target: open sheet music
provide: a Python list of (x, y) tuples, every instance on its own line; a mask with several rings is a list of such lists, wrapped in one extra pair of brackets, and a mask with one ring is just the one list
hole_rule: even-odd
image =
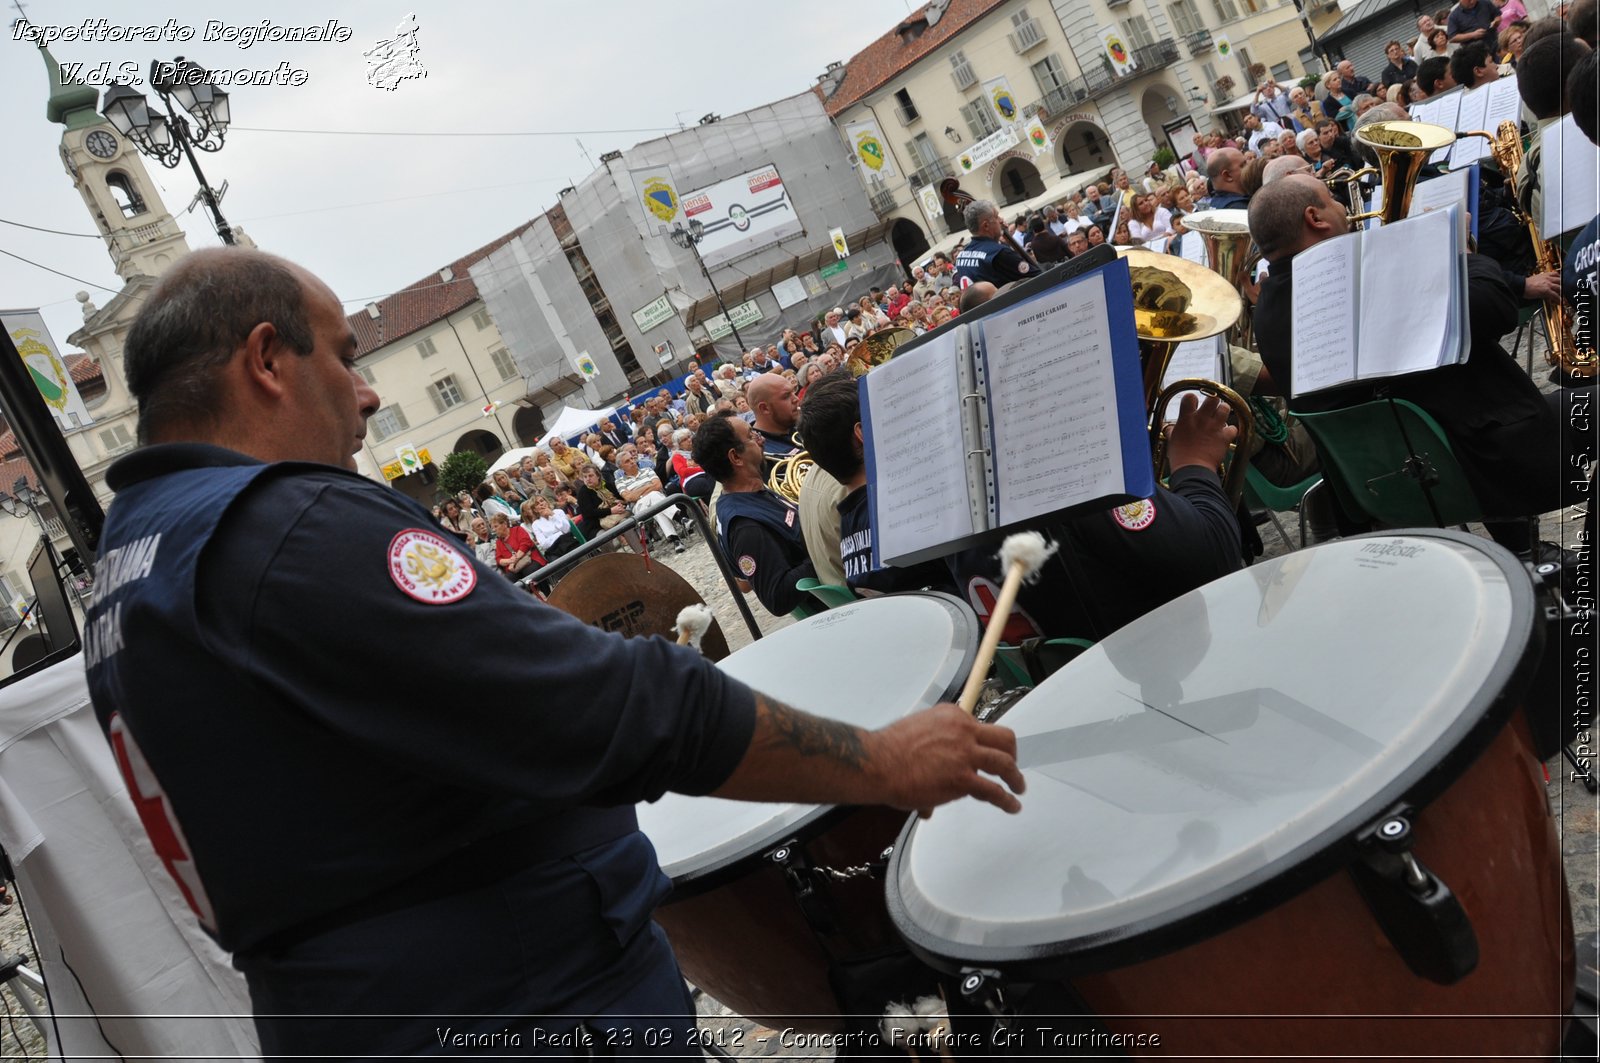
[[(1477, 237), (1480, 173), (1479, 164), (1475, 163), (1463, 169), (1451, 171), (1440, 176), (1416, 182), (1406, 217), (1414, 217), (1458, 203), (1462, 206), (1464, 224), (1473, 238)], [(1369, 210), (1381, 209), (1386, 191), (1384, 185), (1378, 185), (1374, 191)], [(1381, 218), (1367, 219), (1365, 227), (1371, 229), (1382, 228)]]
[(1465, 247), (1460, 203), (1373, 230), (1358, 231), (1316, 244), (1295, 256), (1293, 265), (1292, 382), (1294, 396), (1362, 380), (1407, 374), (1465, 361), (1470, 343), (1467, 323)]
[(1128, 266), (1118, 259), (1096, 270), (1055, 284), (1048, 276), (979, 312), (896, 352), (896, 356), (861, 379), (861, 406), (875, 554), (886, 565), (902, 565), (946, 555), (1006, 526), (1147, 497), (1154, 490)]
[(1570, 114), (1545, 126), (1538, 132), (1541, 146), (1540, 179), (1542, 186), (1542, 210), (1538, 225), (1541, 237), (1547, 240), (1583, 227), (1600, 212), (1600, 179), (1597, 175), (1597, 147), (1581, 132)]

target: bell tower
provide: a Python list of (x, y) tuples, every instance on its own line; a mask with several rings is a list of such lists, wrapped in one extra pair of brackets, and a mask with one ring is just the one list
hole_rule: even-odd
[(184, 232), (162, 202), (135, 146), (117, 133), (114, 127), (95, 110), (100, 98), (97, 90), (76, 80), (67, 81), (47, 48), (40, 46), (51, 84), (46, 110), (48, 119), (65, 127), (59, 151), (66, 170), (72, 178), (109, 250), (116, 273), (128, 282), (139, 276), (157, 277), (189, 250)]

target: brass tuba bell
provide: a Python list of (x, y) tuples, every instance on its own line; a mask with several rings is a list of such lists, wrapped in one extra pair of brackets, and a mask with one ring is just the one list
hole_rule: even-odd
[(1157, 478), (1163, 477), (1166, 458), (1165, 413), (1167, 403), (1185, 391), (1196, 391), (1219, 397), (1229, 405), (1239, 431), (1223, 474), (1224, 491), (1237, 504), (1243, 492), (1254, 419), (1247, 400), (1226, 385), (1210, 380), (1194, 378), (1181, 379), (1163, 389), (1161, 385), (1176, 345), (1225, 333), (1239, 318), (1243, 304), (1238, 292), (1220, 273), (1178, 257), (1136, 248), (1118, 249), (1118, 255), (1128, 261), (1133, 286), (1135, 323), (1139, 338), (1153, 459)]
[[(1253, 241), (1249, 230), (1247, 209), (1223, 209), (1197, 211), (1183, 217), (1184, 226), (1201, 237), (1210, 268), (1219, 274), (1237, 291), (1243, 293), (1249, 282), (1251, 268), (1259, 256), (1252, 254)], [(1248, 304), (1244, 304), (1243, 312), (1228, 333), (1228, 343), (1250, 348), (1250, 312)]]
[[(1329, 184), (1344, 183), (1349, 189), (1348, 199), (1352, 206), (1349, 217), (1352, 222), (1376, 218), (1385, 225), (1407, 218), (1418, 174), (1427, 161), (1435, 152), (1452, 144), (1457, 138), (1454, 132), (1439, 125), (1410, 121), (1378, 121), (1356, 129), (1355, 140), (1377, 155), (1379, 165), (1364, 167), (1358, 170), (1341, 169), (1325, 179)], [(1363, 177), (1378, 174), (1384, 190), (1384, 201), (1378, 210), (1362, 212), (1357, 208), (1361, 202), (1358, 183)]]

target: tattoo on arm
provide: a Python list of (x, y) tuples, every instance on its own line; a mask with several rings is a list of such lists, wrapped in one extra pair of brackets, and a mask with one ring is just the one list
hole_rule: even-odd
[(866, 764), (866, 753), (862, 731), (844, 722), (818, 717), (767, 698), (758, 693), (756, 697), (758, 714), (770, 720), (774, 732), (781, 742), (804, 756), (828, 758), (848, 768), (859, 770)]

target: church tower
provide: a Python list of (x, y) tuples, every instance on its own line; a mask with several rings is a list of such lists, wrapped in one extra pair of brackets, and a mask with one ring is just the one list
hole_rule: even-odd
[(117, 274), (128, 282), (139, 276), (156, 278), (189, 250), (184, 233), (164, 205), (135, 146), (120, 135), (97, 110), (99, 91), (79, 82), (65, 83), (59, 66), (46, 47), (40, 47), (51, 83), (46, 112), (48, 119), (65, 127), (60, 148), (61, 158), (106, 243)]

